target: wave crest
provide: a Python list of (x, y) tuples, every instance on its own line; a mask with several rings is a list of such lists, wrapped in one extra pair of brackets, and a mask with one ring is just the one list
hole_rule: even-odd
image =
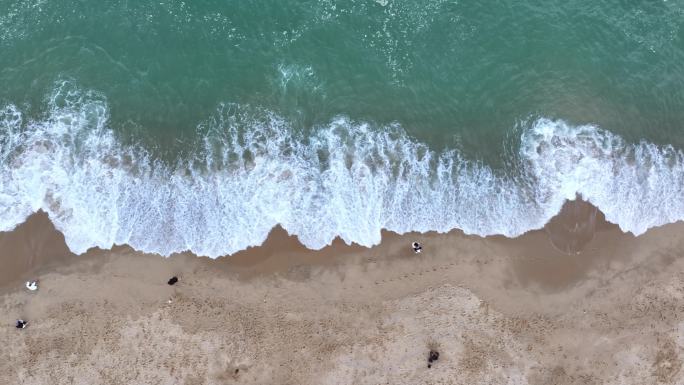
[(140, 146), (124, 146), (107, 126), (109, 113), (105, 97), (60, 85), (48, 101), (49, 113), (41, 120), (25, 120), (20, 110), (11, 104), (0, 110), (0, 160), (0, 231), (10, 231), (37, 210), (46, 211), (72, 251), (80, 254), (92, 247), (109, 248), (115, 244), (127, 244), (140, 251), (166, 255), (187, 250), (214, 258), (263, 243), (272, 228), (279, 224), (309, 248), (322, 248), (338, 236), (346, 242), (369, 246), (379, 243), (382, 229), (403, 233), (460, 229), (469, 234), (515, 236), (544, 226), (561, 208), (566, 199), (574, 199), (577, 194), (601, 209), (610, 221), (637, 235), (649, 228), (684, 219), (684, 159), (681, 151), (648, 143), (629, 144), (616, 135), (593, 126), (571, 126), (560, 120), (538, 119), (522, 130), (520, 147), (515, 157), (520, 169), (498, 172), (485, 165), (463, 159), (456, 150), (439, 153), (412, 139), (398, 126), (378, 128), (340, 116), (308, 136), (296, 134), (287, 122), (272, 112), (231, 104), (222, 105), (214, 115), (198, 126), (203, 139), (200, 149), (172, 166), (153, 157)]

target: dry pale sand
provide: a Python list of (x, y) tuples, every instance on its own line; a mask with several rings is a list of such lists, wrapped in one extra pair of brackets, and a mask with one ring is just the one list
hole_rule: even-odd
[[(71, 256), (45, 216), (36, 215), (15, 231), (0, 236), (1, 329), (0, 384), (548, 384), (684, 384), (684, 257), (683, 224), (666, 225), (637, 238), (621, 233), (615, 226), (597, 224), (595, 235), (577, 255), (563, 254), (551, 245), (546, 231), (536, 231), (516, 239), (470, 237), (458, 233), (408, 236), (385, 234), (383, 244), (370, 250), (336, 244), (318, 252), (306, 251), (281, 230), (275, 230), (265, 245), (219, 261), (180, 254), (167, 259), (138, 253), (124, 247)], [(22, 287), (25, 278), (39, 278), (39, 292), (29, 292)], [(424, 242), (424, 253), (414, 256), (409, 246), (413, 238)], [(439, 350), (441, 356), (431, 369), (426, 366), (430, 348)], [(29, 320), (29, 327), (21, 331), (12, 325), (19, 316)], [(181, 278), (177, 286), (168, 286), (165, 281), (174, 274)]]

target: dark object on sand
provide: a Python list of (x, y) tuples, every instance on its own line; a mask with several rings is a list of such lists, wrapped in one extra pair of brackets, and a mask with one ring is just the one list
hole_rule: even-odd
[(17, 320), (16, 324), (16, 328), (21, 329), (25, 328), (27, 324), (27, 322), (23, 320), (19, 319), (21, 320)]
[(412, 245), (412, 247), (415, 253), (421, 253), (422, 249), (422, 248), (421, 244), (417, 242), (413, 242)]
[(173, 277), (169, 279), (167, 283), (169, 284), (167, 285), (173, 285), (177, 283), (178, 282), (178, 278), (175, 276), (173, 276)]
[(428, 368), (431, 368), (433, 362), (437, 361), (439, 358), (439, 352), (432, 350), (429, 352), (428, 363)]

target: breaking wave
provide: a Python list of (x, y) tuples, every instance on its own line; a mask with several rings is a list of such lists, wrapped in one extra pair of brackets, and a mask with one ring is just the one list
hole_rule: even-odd
[(655, 226), (684, 219), (684, 154), (678, 150), (645, 142), (631, 144), (609, 132), (591, 125), (573, 126), (559, 120), (536, 119), (520, 131), (520, 145), (514, 156), (515, 170), (498, 172), (485, 165), (462, 158), (457, 150), (438, 152), (411, 138), (398, 126), (376, 127), (339, 116), (309, 135), (296, 134), (288, 122), (271, 112), (232, 104), (221, 105), (214, 115), (198, 126), (203, 143), (191, 155), (172, 164), (155, 158), (142, 146), (124, 145), (108, 126), (109, 112), (105, 96), (61, 86), (48, 98), (48, 111), (42, 119), (27, 120), (18, 107), (11, 105), (0, 107), (0, 231), (10, 231), (36, 211), (45, 210), (74, 253), (82, 253), (92, 247), (109, 248), (116, 244), (127, 244), (140, 251), (166, 255), (187, 250), (213, 258), (263, 243), (273, 226), (280, 225), (309, 248), (322, 248), (336, 237), (365, 246), (379, 244), (382, 229), (403, 233), (460, 229), (469, 234), (515, 236), (544, 226), (561, 208), (564, 202), (579, 195), (599, 208), (610, 222), (618, 224), (622, 230), (638, 235)]

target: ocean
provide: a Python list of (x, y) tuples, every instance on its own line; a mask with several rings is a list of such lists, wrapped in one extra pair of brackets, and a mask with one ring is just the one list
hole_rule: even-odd
[(533, 1), (363, 0), (165, 1), (161, 2), (0, 0), (0, 231), (10, 231), (36, 211), (45, 211), (75, 253), (127, 243), (137, 250), (165, 255), (185, 251), (214, 258), (261, 244), (278, 224), (309, 248), (320, 249), (337, 237), (366, 247), (380, 243), (382, 229), (400, 233), (460, 230), (468, 234), (516, 236), (544, 226), (567, 201), (580, 197), (596, 206), (624, 231), (638, 235), (653, 227), (684, 219), (684, 1)]

